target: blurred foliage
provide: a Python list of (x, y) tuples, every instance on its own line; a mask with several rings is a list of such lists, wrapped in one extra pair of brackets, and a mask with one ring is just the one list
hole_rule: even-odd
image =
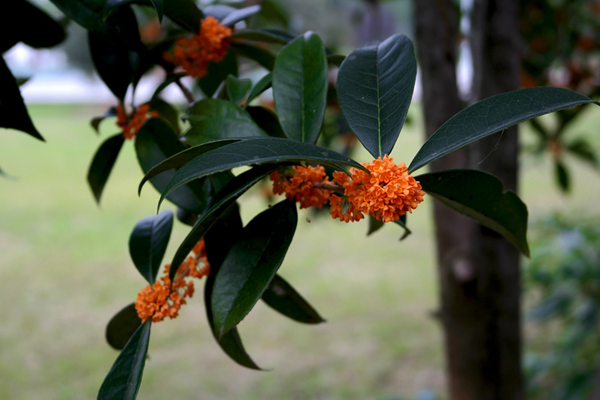
[(600, 225), (597, 217), (581, 223), (554, 215), (534, 225), (532, 231), (538, 235), (532, 243), (534, 255), (525, 271), (528, 293), (541, 296), (526, 315), (539, 330), (534, 341), (541, 349), (525, 354), (525, 367), (530, 399), (565, 400), (585, 399), (592, 389), (600, 360), (600, 344), (598, 333), (600, 326)]

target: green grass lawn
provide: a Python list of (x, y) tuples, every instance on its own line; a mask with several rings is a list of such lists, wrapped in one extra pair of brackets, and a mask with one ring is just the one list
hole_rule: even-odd
[[(328, 322), (318, 326), (306, 326), (287, 320), (260, 303), (239, 327), (247, 349), (259, 365), (271, 371), (257, 372), (238, 367), (221, 352), (210, 334), (199, 293), (181, 311), (179, 319), (155, 324), (139, 399), (191, 398), (206, 399), (379, 399), (392, 395), (409, 397), (426, 387), (443, 393), (444, 385), (441, 333), (437, 322), (430, 316), (438, 301), (430, 211), (432, 199), (427, 199), (409, 219), (414, 235), (399, 243), (400, 229), (392, 225), (366, 239), (366, 223), (346, 224), (303, 211), (295, 238), (280, 274), (302, 292)], [(104, 123), (101, 137), (94, 135), (88, 119), (104, 112), (103, 107), (79, 106), (31, 106), (34, 122), (48, 141), (44, 144), (19, 132), (3, 130), (0, 147), (0, 167), (16, 179), (0, 179), (0, 302), (4, 305), (0, 330), (0, 399), (92, 399), (118, 353), (104, 343), (104, 327), (114, 313), (134, 299), (144, 283), (129, 259), (127, 247), (129, 233), (138, 220), (155, 212), (158, 195), (149, 185), (138, 198), (136, 191), (141, 175), (131, 143), (126, 143), (105, 191), (101, 207), (96, 205), (85, 180), (89, 161), (102, 140), (117, 130), (112, 120)], [(532, 218), (554, 211), (598, 213), (595, 206), (600, 200), (600, 175), (574, 161), (573, 174), (574, 193), (568, 198), (559, 194), (553, 183), (548, 162), (523, 159), (522, 192)], [(396, 160), (409, 162), (421, 142), (420, 116), (413, 112), (414, 123), (404, 131), (393, 154)], [(248, 221), (266, 202), (253, 191), (242, 202), (243, 220)], [(187, 227), (177, 224), (165, 259), (170, 258)], [(592, 109), (581, 130), (599, 125), (600, 111)], [(590, 131), (596, 147), (600, 149), (600, 139)], [(360, 161), (369, 160), (363, 152)]]

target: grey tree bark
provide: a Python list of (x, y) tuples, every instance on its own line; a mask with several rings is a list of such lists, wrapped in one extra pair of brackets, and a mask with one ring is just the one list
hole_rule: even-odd
[[(521, 355), (519, 253), (504, 239), (494, 232), (470, 221), (437, 203), (434, 208), (440, 292), (440, 317), (444, 333), (449, 395), (450, 400), (519, 400), (524, 398)], [(430, 135), (462, 107), (456, 84), (457, 14), (453, 0), (414, 0), (417, 50), (421, 70), (426, 136)], [(520, 63), (517, 0), (475, 0), (473, 16), (472, 47), (475, 71), (473, 96), (475, 100), (518, 88)], [(517, 188), (518, 154), (517, 131), (513, 129), (485, 140), (455, 152), (433, 163), (432, 170), (470, 167), (483, 169), (496, 175), (505, 182), (506, 187), (513, 190)]]

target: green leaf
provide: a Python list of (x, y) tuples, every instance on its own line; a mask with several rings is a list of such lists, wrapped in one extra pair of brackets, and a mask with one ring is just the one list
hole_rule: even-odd
[(106, 183), (124, 142), (124, 139), (121, 133), (119, 133), (107, 139), (98, 149), (93, 159), (88, 171), (87, 179), (93, 194), (97, 202), (99, 202)]
[(247, 7), (240, 9), (238, 9), (230, 13), (220, 21), (221, 24), (227, 26), (233, 26), (238, 22), (243, 20), (259, 12), (261, 8), (259, 5), (255, 5)]
[(151, 100), (151, 102), (158, 98), (158, 95), (168, 86), (186, 76), (186, 74), (184, 73), (178, 73), (176, 74), (172, 74), (167, 76), (165, 80), (156, 88)]
[(296, 36), (288, 32), (280, 30), (274, 29), (248, 29), (244, 30), (236, 31), (227, 38), (244, 39), (261, 42), (269, 43), (282, 44), (284, 45), (293, 40)]
[(271, 87), (272, 81), (272, 73), (268, 73), (260, 79), (252, 88), (249, 95), (247, 100), (245, 106), (248, 106), (250, 102), (251, 102), (264, 91)]
[(157, 15), (160, 23), (161, 22), (162, 24), (162, 20), (164, 13), (164, 5), (163, 0), (151, 0), (152, 3), (157, 13)]
[[(143, 186), (147, 181), (158, 175), (175, 168), (179, 168), (195, 158), (209, 151), (240, 140), (241, 139), (227, 139), (219, 141), (212, 142), (190, 148), (180, 152), (155, 165), (152, 169), (149, 170), (143, 178), (138, 188), (138, 194), (140, 194)], [(139, 131), (138, 133), (138, 141), (139, 139)]]
[(106, 333), (105, 333), (108, 344), (117, 350), (122, 350), (133, 335), (142, 324), (135, 307), (135, 303), (132, 303), (125, 307), (112, 317), (106, 328)]
[(164, 14), (183, 28), (196, 34), (200, 33), (200, 25), (201, 21), (204, 17), (204, 13), (199, 9), (194, 0), (169, 0), (163, 2), (164, 8)]
[(44, 141), (44, 139), (35, 127), (28, 113), (18, 86), (11, 72), (1, 56), (0, 58), (0, 127), (19, 130), (28, 134), (40, 140)]
[[(148, 103), (150, 107), (150, 111), (156, 111), (158, 114), (158, 118), (167, 123), (174, 133), (178, 134), (180, 130), (179, 123), (179, 112), (169, 103), (157, 97), (154, 98)], [(187, 148), (184, 145), (183, 148)]]
[(443, 125), (425, 142), (412, 161), (408, 170), (412, 172), (445, 155), (470, 143), (524, 121), (539, 116), (555, 111), (587, 103), (598, 103), (587, 97), (566, 89), (550, 87), (533, 87), (496, 95), (483, 100), (463, 110), (451, 118)]
[(115, 117), (117, 116), (116, 107), (113, 106), (108, 108), (104, 115), (96, 117), (93, 118), (90, 122), (91, 125), (98, 135), (100, 133), (99, 128), (100, 125), (103, 120), (107, 118)]
[[(181, 143), (179, 136), (161, 119), (154, 118), (146, 121), (142, 126), (138, 132), (135, 141), (135, 148), (138, 161), (145, 174), (169, 157), (186, 150), (187, 146)], [(189, 185), (180, 187), (168, 196), (168, 199), (179, 207), (196, 212), (200, 212), (205, 202), (205, 198), (201, 196), (203, 191), (201, 182), (191, 182)], [(152, 185), (160, 192), (162, 192), (170, 180), (175, 174), (175, 170), (171, 170), (160, 175), (151, 178)]]
[(400, 237), (400, 241), (404, 240), (407, 237), (411, 234), (412, 234), (412, 231), (407, 227), (406, 222), (406, 214), (404, 214), (404, 215), (400, 217), (401, 218), (393, 222), (403, 228), (404, 232), (402, 236)]
[(199, 80), (198, 83), (206, 97), (212, 97), (229, 75), (238, 76), (238, 64), (236, 55), (232, 52), (228, 52), (224, 59), (218, 63), (209, 62), (207, 69), (207, 75)]
[(10, 17), (7, 16), (0, 25), (0, 53), (3, 53), (20, 41), (29, 46), (35, 48), (46, 48), (53, 47), (61, 43), (65, 39), (66, 34), (63, 26), (43, 11), (29, 2), (22, 0), (11, 0), (9, 9)]
[(570, 178), (567, 170), (563, 163), (559, 161), (554, 161), (556, 181), (559, 187), (563, 192), (568, 193), (570, 190)]
[(588, 141), (582, 138), (577, 138), (570, 143), (566, 146), (566, 150), (571, 154), (583, 161), (587, 162), (593, 167), (597, 169), (599, 168), (598, 160), (593, 148)]
[(282, 129), (278, 119), (276, 115), (271, 111), (266, 108), (257, 106), (247, 106), (246, 111), (257, 125), (270, 136), (280, 138), (286, 138), (285, 134)]
[(262, 48), (251, 45), (239, 43), (232, 43), (230, 48), (240, 55), (244, 57), (254, 61), (268, 70), (271, 71), (273, 70), (276, 58), (274, 54)]
[(327, 56), (327, 60), (328, 64), (331, 64), (340, 67), (343, 62), (346, 58), (346, 56), (344, 55), (332, 54)]
[(243, 229), (240, 236), (227, 255), (217, 275), (212, 296), (212, 309), (216, 334), (220, 338), (231, 329), (241, 322), (259, 300), (283, 262), (294, 235), (297, 223), (297, 211), (295, 203), (284, 200), (258, 215)]
[(207, 232), (205, 238), (207, 259), (211, 267), (209, 275), (206, 280), (204, 295), (204, 300), (205, 308), (211, 332), (224, 352), (237, 363), (243, 366), (253, 369), (261, 370), (246, 352), (236, 328), (233, 329), (218, 340), (214, 332), (214, 321), (211, 310), (210, 301), (216, 276), (226, 255), (235, 242), (243, 228), (238, 206), (234, 202), (219, 219), (219, 223), (214, 226), (211, 230)]
[(414, 177), (421, 184), (424, 191), (456, 211), (469, 217), (483, 225), (494, 230), (502, 235), (507, 239), (525, 255), (529, 257), (529, 250), (526, 237), (528, 216), (527, 207), (516, 194), (510, 191), (504, 192), (504, 185), (497, 177), (482, 171), (465, 169), (467, 170), (450, 170), (428, 173)]
[(383, 221), (376, 219), (373, 215), (369, 214), (368, 217), (368, 223), (369, 223), (368, 227), (367, 236), (369, 236), (383, 227), (384, 224)]
[(337, 90), (340, 107), (348, 124), (364, 146), (375, 158), (390, 154), (402, 129), (412, 97), (417, 71), (416, 61), (412, 42), (406, 36), (398, 34), (387, 39), (378, 45), (356, 49), (349, 54), (341, 65), (337, 80)]
[(173, 223), (173, 215), (170, 210), (166, 210), (158, 215), (149, 216), (142, 219), (136, 224), (130, 236), (129, 243), (129, 251), (134, 264), (143, 277), (152, 285), (161, 267), (161, 263), (165, 253), (171, 234)]
[(288, 138), (312, 144), (316, 142), (320, 132), (325, 112), (328, 81), (328, 70), (324, 47), (320, 37), (310, 31), (287, 44), (278, 54), (273, 71), (273, 94), (278, 116), (282, 127)]
[(136, 399), (141, 382), (147, 354), (151, 327), (151, 321), (149, 318), (145, 323), (141, 325), (133, 335), (119, 355), (105, 379), (98, 393), (98, 400), (132, 400)]
[[(235, 202), (239, 197), (261, 180), (276, 169), (276, 165), (255, 167), (245, 172), (234, 178), (229, 182), (219, 191), (217, 196), (208, 209), (204, 211), (181, 244), (177, 250), (170, 265), (180, 265), (185, 259), (195, 245), (219, 220)], [(170, 270), (170, 277), (172, 282), (177, 268)]]
[(275, 275), (262, 296), (262, 300), (268, 305), (285, 316), (301, 323), (314, 324), (326, 322), (311, 305), (288, 283), (280, 275)]
[(194, 103), (188, 109), (186, 119), (188, 119), (192, 126), (185, 134), (186, 141), (192, 145), (196, 145), (205, 143), (220, 139), (232, 138), (268, 136), (265, 132), (256, 125), (248, 113), (244, 110), (227, 101), (219, 99), (205, 99)]
[(227, 92), (230, 102), (238, 106), (241, 106), (248, 95), (252, 87), (252, 83), (250, 79), (239, 79), (234, 76), (229, 75), (226, 80), (226, 88)]
[(298, 163), (305, 162), (332, 166), (338, 168), (341, 164), (367, 171), (364, 167), (353, 160), (331, 150), (307, 143), (276, 138), (248, 138), (207, 152), (189, 162), (179, 169), (164, 191), (158, 206), (169, 193), (178, 187), (191, 181), (205, 176), (243, 166), (277, 162), (283, 162)]
[(110, 30), (114, 30), (114, 27), (104, 21), (102, 16), (105, 3), (106, 0), (51, 0), (51, 2), (59, 8), (65, 14), (89, 31), (106, 33)]

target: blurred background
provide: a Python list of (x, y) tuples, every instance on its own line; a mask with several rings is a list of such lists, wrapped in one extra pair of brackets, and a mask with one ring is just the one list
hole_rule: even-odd
[[(20, 89), (34, 123), (47, 142), (38, 142), (18, 132), (3, 130), (0, 145), (0, 166), (7, 177), (0, 179), (0, 298), (3, 320), (0, 326), (0, 399), (92, 399), (118, 353), (104, 342), (104, 329), (111, 316), (131, 301), (145, 284), (129, 260), (127, 241), (136, 221), (155, 212), (159, 195), (147, 186), (139, 198), (136, 191), (142, 174), (130, 142), (125, 144), (98, 208), (85, 180), (89, 161), (103, 139), (120, 131), (111, 118), (102, 123), (99, 137), (89, 123), (117, 102), (93, 71), (84, 29), (72, 22), (67, 25), (68, 39), (55, 49), (34, 50), (20, 43), (3, 55), (15, 77), (29, 79)], [(390, 225), (368, 237), (366, 221), (347, 225), (303, 210), (296, 237), (280, 271), (328, 321), (315, 327), (287, 321), (260, 302), (239, 328), (248, 352), (267, 372), (246, 370), (228, 359), (213, 341), (198, 294), (182, 311), (178, 319), (155, 325), (139, 399), (184, 398), (219, 399), (444, 399), (445, 386), (442, 336), (436, 314), (438, 295), (430, 198), (408, 220), (413, 234), (400, 242), (401, 228)], [(584, 399), (593, 387), (600, 359), (600, 233), (599, 224), (600, 180), (596, 155), (600, 145), (600, 111), (593, 106), (578, 109), (576, 117), (549, 115), (523, 126), (520, 195), (529, 207), (532, 256), (524, 265), (525, 367), (530, 399)], [(593, 97), (599, 95), (598, 16), (585, 11), (581, 2), (548, 0), (523, 8), (523, 86), (548, 85), (568, 87)], [(413, 34), (411, 1), (305, 0), (269, 0), (256, 25), (299, 31), (315, 30), (329, 47), (344, 55), (356, 47), (376, 43), (395, 33)], [(408, 122), (393, 153), (394, 160), (409, 162), (423, 142), (423, 122), (417, 87)], [(471, 70), (468, 43), (460, 38), (458, 84), (466, 101), (469, 95)], [(268, 201), (259, 189), (242, 197), (241, 208), (245, 223)], [(142, 80), (136, 99), (148, 97), (163, 78), (157, 70)], [(188, 229), (177, 223), (166, 258), (170, 257)], [(171, 86), (163, 95), (184, 110), (185, 98)], [(461, 29), (468, 35), (469, 0), (456, 3), (465, 16)], [(58, 19), (62, 14), (47, 1), (33, 2)], [(340, 130), (339, 111), (329, 110), (331, 130)], [(368, 154), (357, 147), (353, 158), (367, 162)]]

